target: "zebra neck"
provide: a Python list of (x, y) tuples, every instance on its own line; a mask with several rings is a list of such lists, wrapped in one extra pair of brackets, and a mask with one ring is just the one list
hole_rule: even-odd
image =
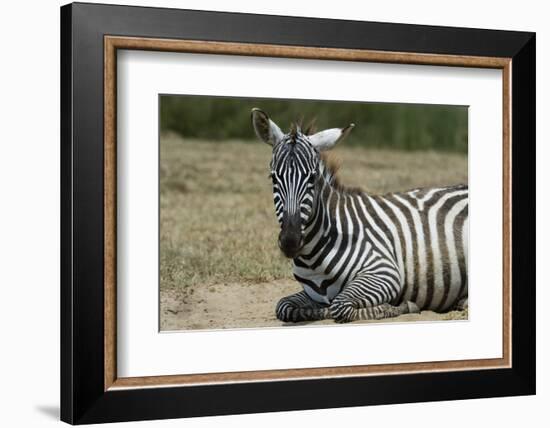
[(316, 186), (316, 195), (314, 205), (315, 209), (311, 219), (306, 226), (304, 236), (304, 251), (307, 253), (312, 251), (328, 238), (342, 233), (346, 228), (342, 227), (342, 223), (346, 220), (341, 217), (341, 208), (349, 202), (350, 198), (360, 197), (358, 194), (351, 194), (339, 186), (333, 171), (331, 171), (321, 160), (319, 177)]

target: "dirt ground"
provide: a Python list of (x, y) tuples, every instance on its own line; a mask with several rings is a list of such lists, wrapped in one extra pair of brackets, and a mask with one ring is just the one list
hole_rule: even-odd
[[(238, 328), (250, 328), (283, 325), (274, 316), (275, 305), (280, 298), (299, 291), (300, 287), (293, 278), (290, 260), (283, 257), (277, 245), (278, 227), (274, 212), (271, 185), (268, 174), (271, 149), (260, 142), (187, 140), (174, 135), (163, 135), (161, 140), (160, 187), (160, 316), (161, 330)], [(348, 185), (361, 187), (372, 194), (467, 182), (467, 156), (459, 153), (391, 151), (341, 145), (332, 151), (341, 162), (341, 180)], [(437, 314), (427, 311), (420, 314), (408, 314), (388, 321), (396, 322), (421, 320), (426, 321), (468, 318), (464, 313)], [(328, 319), (314, 324), (334, 323)]]
[[(333, 320), (297, 323), (284, 323), (276, 319), (274, 311), (276, 301), (285, 296), (300, 291), (300, 287), (294, 280), (282, 280), (253, 284), (231, 283), (218, 284), (207, 287), (197, 287), (192, 289), (166, 290), (161, 292), (161, 331), (167, 331), (197, 329), (215, 329), (273, 327), (315, 324), (315, 325), (334, 324)], [(372, 321), (357, 321), (356, 323), (426, 321), (466, 320), (468, 316), (467, 311), (454, 311), (442, 314), (431, 311), (423, 311), (418, 314), (407, 314), (394, 318)]]

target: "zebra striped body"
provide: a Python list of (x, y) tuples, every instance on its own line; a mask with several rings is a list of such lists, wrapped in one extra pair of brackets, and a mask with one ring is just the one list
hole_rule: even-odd
[(282, 298), (276, 306), (276, 316), (283, 321), (299, 321), (332, 318), (340, 323), (361, 319), (379, 319), (427, 309), (442, 312), (455, 307), (467, 307), (468, 214), (468, 188), (464, 185), (450, 187), (412, 190), (407, 192), (376, 196), (358, 190), (345, 188), (338, 183), (335, 169), (329, 166), (321, 152), (330, 149), (353, 128), (354, 124), (342, 129), (329, 129), (309, 136), (296, 127), (286, 134), (263, 112), (254, 108), (252, 115), (253, 126), (259, 138), (273, 147), (271, 174), (276, 215), (280, 225), (279, 246), (285, 255), (292, 259), (294, 275), (304, 291)]
[[(322, 164), (323, 175), (318, 184), (319, 195), (315, 211), (316, 215), (306, 226), (304, 244), (300, 255), (293, 260), (295, 277), (302, 285), (307, 295), (316, 302), (329, 305), (346, 285), (359, 277), (365, 277), (365, 288), (370, 289), (367, 298), (373, 306), (386, 302), (396, 305), (404, 301), (414, 302), (420, 309), (428, 309), (440, 312), (448, 310), (467, 294), (468, 204), (468, 188), (464, 186), (430, 189), (421, 189), (381, 196), (373, 196), (360, 192), (347, 192), (331, 185), (333, 180), (332, 173)], [(377, 284), (373, 278), (383, 275), (385, 282)]]

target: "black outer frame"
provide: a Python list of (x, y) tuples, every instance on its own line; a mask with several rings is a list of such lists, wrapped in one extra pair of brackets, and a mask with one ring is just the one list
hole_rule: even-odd
[[(365, 22), (105, 5), (76, 3), (61, 7), (61, 420), (74, 424), (339, 407), (535, 394), (535, 40), (535, 33)], [(505, 57), (512, 58), (512, 243), (512, 368), (400, 375), (267, 382), (104, 391), (103, 194), (103, 35), (109, 35), (329, 47), (440, 54)]]

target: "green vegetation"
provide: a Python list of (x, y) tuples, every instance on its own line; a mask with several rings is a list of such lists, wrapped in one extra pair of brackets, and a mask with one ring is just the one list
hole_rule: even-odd
[(320, 101), (211, 97), (211, 96), (162, 95), (160, 99), (160, 114), (161, 132), (172, 131), (183, 137), (220, 141), (230, 139), (251, 141), (255, 139), (250, 122), (250, 112), (253, 107), (259, 107), (268, 113), (285, 131), (291, 123), (302, 119), (307, 123), (314, 118), (318, 129), (341, 127), (353, 122), (356, 126), (345, 144), (352, 146), (362, 146), (370, 148), (383, 148), (407, 150), (431, 150), (467, 153), (468, 123), (468, 108), (461, 106), (451, 106)]

